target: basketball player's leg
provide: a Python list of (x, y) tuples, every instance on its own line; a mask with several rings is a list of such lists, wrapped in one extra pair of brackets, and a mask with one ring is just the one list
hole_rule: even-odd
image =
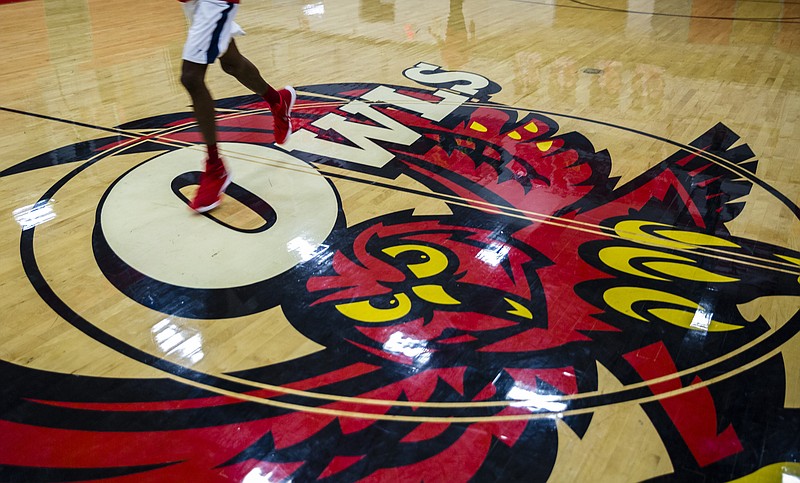
[(185, 60), (182, 65), (181, 82), (190, 96), (197, 125), (206, 144), (208, 154), (203, 172), (200, 178), (198, 189), (190, 204), (191, 209), (201, 213), (211, 210), (220, 204), (222, 194), (230, 182), (231, 178), (225, 167), (217, 147), (216, 116), (214, 101), (205, 82), (205, 76), (208, 65)]
[(231, 40), (226, 51), (219, 59), (222, 69), (228, 74), (234, 77), (243, 85), (255, 93), (263, 96), (270, 90), (274, 91), (263, 78), (255, 65), (240, 53), (234, 39)]
[(291, 113), (296, 97), (294, 90), (290, 85), (277, 91), (264, 80), (256, 66), (239, 51), (235, 42), (232, 38), (226, 51), (220, 58), (220, 64), (224, 71), (233, 76), (243, 85), (255, 93), (260, 95), (267, 101), (273, 114), (275, 140), (279, 145), (287, 142), (292, 132)]
[(199, 129), (207, 146), (208, 155), (197, 192), (190, 204), (191, 208), (198, 212), (206, 212), (219, 205), (222, 194), (232, 180), (218, 152), (214, 101), (205, 82), (205, 75), (209, 64), (213, 64), (228, 47), (238, 5), (218, 0), (200, 0), (195, 3), (191, 16), (191, 24), (184, 48), (181, 81), (191, 98), (194, 112)]
[(207, 69), (207, 64), (200, 64), (185, 60), (182, 62), (181, 83), (187, 91), (192, 101), (192, 105), (196, 120), (204, 140), (207, 145), (216, 145), (215, 107), (213, 98), (205, 82), (205, 77)]
[(235, 25), (233, 21), (239, 6), (220, 0), (197, 0), (186, 4), (190, 7), (186, 11), (191, 23), (183, 51), (182, 60), (181, 81), (191, 98), (198, 125), (207, 144), (211, 146), (216, 144), (215, 110), (214, 101), (206, 84), (205, 78), (208, 65), (213, 64), (227, 48), (232, 39), (232, 35)]

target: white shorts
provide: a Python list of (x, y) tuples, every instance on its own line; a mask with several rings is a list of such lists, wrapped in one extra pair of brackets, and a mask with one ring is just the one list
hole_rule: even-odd
[(232, 37), (244, 35), (244, 31), (233, 21), (240, 5), (229, 3), (223, 0), (192, 0), (183, 3), (184, 10), (190, 25), (182, 56), (184, 60), (200, 64), (212, 64), (227, 51)]

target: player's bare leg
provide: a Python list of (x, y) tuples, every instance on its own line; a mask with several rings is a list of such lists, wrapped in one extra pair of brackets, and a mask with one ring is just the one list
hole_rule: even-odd
[(207, 146), (208, 155), (196, 195), (190, 205), (192, 209), (200, 213), (208, 211), (219, 205), (222, 194), (229, 184), (231, 179), (218, 153), (214, 101), (205, 83), (205, 77), (207, 65), (184, 60), (182, 66), (181, 81), (191, 97), (195, 116), (198, 127)]
[(273, 114), (275, 139), (279, 145), (287, 142), (292, 131), (291, 112), (296, 96), (294, 89), (290, 86), (277, 91), (264, 80), (256, 66), (240, 53), (234, 41), (232, 39), (226, 52), (220, 58), (220, 63), (224, 71), (234, 77), (243, 85), (266, 100)]
[(255, 93), (264, 96), (271, 88), (263, 78), (255, 65), (240, 53), (234, 40), (232, 39), (226, 52), (219, 58), (221, 67), (225, 72), (234, 77), (243, 85)]
[(184, 60), (182, 65), (181, 82), (191, 97), (196, 121), (206, 144), (210, 146), (216, 145), (216, 134), (214, 101), (206, 85), (205, 80), (206, 71), (208, 66), (204, 64), (200, 64)]

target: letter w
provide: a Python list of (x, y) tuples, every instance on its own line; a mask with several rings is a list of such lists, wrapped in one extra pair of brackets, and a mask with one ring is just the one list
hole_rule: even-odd
[(382, 167), (392, 159), (393, 155), (373, 142), (374, 139), (408, 146), (421, 137), (418, 133), (374, 109), (364, 102), (356, 100), (345, 105), (340, 109), (351, 114), (361, 114), (377, 123), (377, 126), (349, 121), (344, 117), (330, 113), (311, 124), (317, 128), (334, 130), (356, 146), (350, 146), (318, 138), (310, 131), (303, 129), (293, 134), (289, 142), (283, 148), (289, 150), (296, 150), (378, 168)]

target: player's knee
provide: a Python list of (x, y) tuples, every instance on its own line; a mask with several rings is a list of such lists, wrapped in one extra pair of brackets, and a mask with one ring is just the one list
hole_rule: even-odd
[(201, 89), (204, 84), (204, 80), (202, 76), (192, 72), (183, 71), (181, 75), (181, 79), (180, 80), (185, 89), (191, 93)]

